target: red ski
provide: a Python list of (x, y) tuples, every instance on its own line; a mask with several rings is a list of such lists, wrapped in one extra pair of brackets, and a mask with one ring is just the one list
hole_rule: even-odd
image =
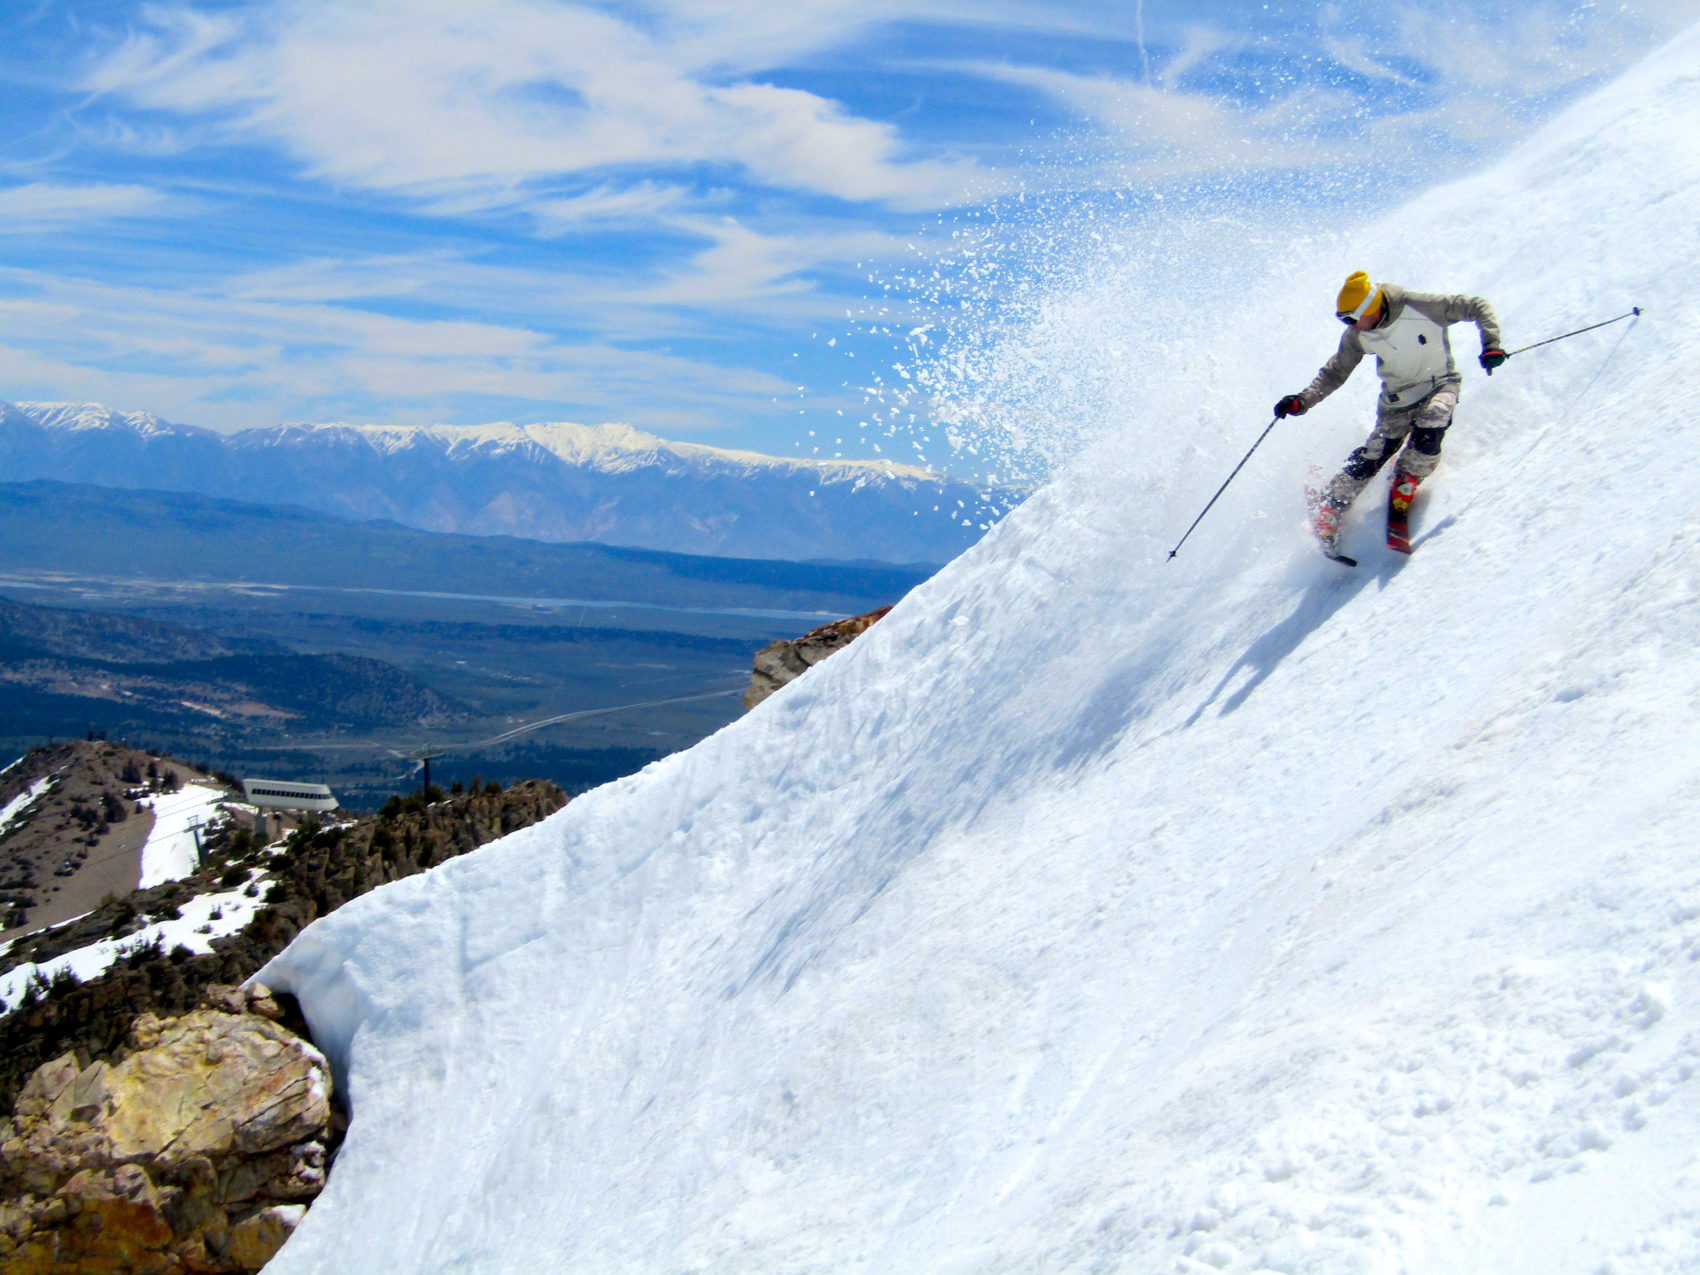
[(1408, 475), (1399, 475), (1395, 479), (1390, 492), (1387, 519), (1387, 545), (1391, 549), (1408, 555), (1414, 550), (1410, 539), (1410, 515), (1421, 479)]

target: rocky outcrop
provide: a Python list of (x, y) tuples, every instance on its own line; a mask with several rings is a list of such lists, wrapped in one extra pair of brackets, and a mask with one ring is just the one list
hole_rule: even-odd
[(234, 886), (258, 869), (264, 876), (247, 890), (264, 894), (265, 904), (239, 933), (212, 940), (210, 954), (191, 955), (186, 949), (141, 948), (86, 983), (74, 979), (0, 1017), (0, 1111), (12, 1101), (29, 1075), (42, 1063), (74, 1051), (84, 1058), (114, 1061), (137, 1014), (145, 1010), (168, 1017), (195, 1009), (211, 985), (244, 983), (312, 921), (372, 888), (423, 871), (546, 817), (567, 804), (567, 795), (554, 783), (534, 780), (435, 800), (424, 794), (394, 801), (377, 816), (330, 827), (303, 826), (292, 833), (282, 855), (252, 846), (236, 859), (210, 854), (203, 873), (111, 901), (71, 926), (22, 938), (0, 956), (0, 971), (23, 961), (42, 963), (106, 938), (126, 938), (200, 894)]
[(144, 1013), (135, 1020), (127, 1054), (114, 1063), (96, 1061), (83, 1068), (70, 1053), (38, 1067), (19, 1094), (13, 1119), (0, 1130), (0, 1266), (10, 1275), (205, 1275), (258, 1271), (276, 1252), (322, 1187), (334, 1126), (329, 1067), (316, 1049), (276, 1021), (283, 1014), (264, 989), (214, 988), (205, 1007), (171, 1020)]
[(796, 639), (775, 641), (756, 654), (751, 684), (743, 699), (746, 708), (751, 708), (828, 656), (854, 640), (891, 610), (889, 606), (866, 614), (832, 622)]

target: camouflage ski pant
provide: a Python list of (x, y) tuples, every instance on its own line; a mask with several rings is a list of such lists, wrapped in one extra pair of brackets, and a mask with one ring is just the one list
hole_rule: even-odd
[(1390, 407), (1383, 405), (1378, 411), (1376, 427), (1363, 445), (1353, 450), (1340, 473), (1331, 480), (1324, 492), (1329, 501), (1342, 509), (1350, 505), (1367, 484), (1396, 452), (1400, 457), (1395, 473), (1426, 479), (1438, 465), (1443, 439), (1458, 401), (1459, 391), (1456, 385), (1444, 385), (1415, 404)]

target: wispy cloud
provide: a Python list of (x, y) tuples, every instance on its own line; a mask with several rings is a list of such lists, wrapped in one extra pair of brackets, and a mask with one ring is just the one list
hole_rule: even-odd
[(142, 185), (95, 183), (78, 185), (35, 182), (0, 188), (0, 234), (52, 231), (73, 225), (127, 218), (158, 216), (188, 211), (188, 202)]
[[(608, 181), (574, 195), (537, 197), (529, 201), (525, 209), (535, 220), (538, 232), (546, 237), (609, 226), (671, 225), (691, 206), (702, 202), (704, 197), (676, 184), (667, 184), (651, 180), (640, 180), (624, 186)], [(711, 191), (707, 197), (711, 201), (716, 197)]]
[(650, 269), (599, 270), (591, 264), (562, 263), (546, 270), (482, 261), (456, 250), (346, 257), (316, 257), (234, 274), (203, 286), (201, 293), (240, 303), (316, 304), (356, 309), (402, 302), (437, 313), (527, 316), (543, 329), (597, 340), (716, 335), (730, 319), (788, 327), (842, 315), (846, 298), (828, 282), (914, 257), (921, 236), (896, 236), (869, 228), (811, 226), (793, 233), (757, 230), (732, 217), (669, 217), (668, 229), (698, 246), (663, 259)]
[[(506, 206), (538, 196), (538, 185), (623, 170), (719, 168), (765, 185), (908, 209), (942, 206), (958, 196), (977, 170), (972, 160), (912, 155), (891, 125), (859, 117), (815, 93), (724, 74), (725, 46), (647, 29), (598, 9), (532, 0), (489, 0), (473, 8), (447, 0), (292, 0), (213, 14), (182, 6), (147, 10), (149, 29), (131, 34), (88, 72), (84, 87), (158, 112), (219, 115), (232, 136), (279, 143), (314, 176), (369, 189)], [(767, 22), (757, 47), (795, 48), (800, 24)]]
[[(917, 258), (950, 237), (955, 210), (1012, 192), (1141, 189), (1222, 173), (1246, 206), (1286, 189), (1337, 202), (1381, 170), (1414, 189), (1513, 138), (1557, 100), (1624, 61), (1664, 23), (1692, 19), (1692, 0), (1649, 0), (1630, 12), (1541, 0), (1511, 10), (1445, 0), (1259, 5), (1213, 0), (479, 0), (110, 0), (89, 10), (42, 4), (0, 53), (0, 123), (11, 143), (0, 168), (0, 224), (14, 269), (0, 271), (0, 396), (103, 397), (210, 425), (335, 416), (358, 419), (625, 418), (653, 429), (719, 428), (722, 441), (784, 446), (778, 415), (796, 418), (810, 331), (930, 304), (925, 296), (878, 295), (866, 276), (938, 275)], [(848, 380), (849, 339), (815, 366), (830, 385)], [(996, 211), (974, 224), (995, 235)]]
[(441, 288), (445, 277), (462, 273), (467, 268), (464, 259), (454, 252), (440, 251), (434, 253), (373, 255), (357, 258), (319, 257), (293, 261), (288, 264), (240, 273), (225, 280), (218, 291), (236, 301), (333, 303), (422, 296)]
[(251, 418), (260, 404), (269, 420), (372, 416), (370, 404), (380, 401), (413, 418), (452, 416), (466, 400), (500, 401), (528, 419), (631, 419), (630, 403), (639, 397), (679, 428), (712, 427), (728, 413), (764, 413), (794, 386), (770, 374), (654, 350), (622, 348), (600, 340), (574, 341), (521, 325), (404, 318), (299, 298), (284, 299), (220, 295), (79, 281), (4, 269), (0, 286), (14, 298), (0, 302), (0, 331), (12, 332), (0, 375), (11, 375), (12, 396), (66, 397), (46, 383), (69, 376), (86, 385), (146, 385), (154, 396), (144, 405), (195, 424), (228, 425), (227, 403), (247, 404), (240, 417)]
[(1123, 183), (1160, 181), (1197, 174), (1230, 171), (1241, 173), (1263, 169), (1302, 169), (1338, 162), (1344, 152), (1335, 141), (1319, 135), (1322, 121), (1334, 123), (1356, 112), (1357, 104), (1347, 94), (1305, 86), (1273, 102), (1242, 103), (1216, 94), (1109, 76), (1089, 76), (1043, 68), (979, 63), (971, 69), (986, 78), (1029, 87), (1062, 102), (1099, 128), (1115, 150), (1112, 162)]
[[(777, 305), (790, 317), (805, 319), (842, 312), (841, 298), (820, 295), (817, 279), (823, 271), (859, 263), (894, 260), (911, 252), (909, 241), (872, 229), (826, 230), (791, 235), (762, 233), (729, 217), (713, 221), (700, 220), (690, 223), (710, 244), (652, 282), (627, 282), (593, 291), (589, 298), (599, 304), (773, 314)], [(815, 300), (798, 306), (798, 299), (813, 295)]]

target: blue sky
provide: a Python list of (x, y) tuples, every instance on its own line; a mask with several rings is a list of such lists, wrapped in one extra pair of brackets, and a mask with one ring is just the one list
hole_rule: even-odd
[(626, 421), (669, 437), (790, 454), (808, 449), (806, 430), (864, 401), (858, 388), (891, 350), (867, 320), (883, 306), (922, 316), (928, 302), (889, 283), (949, 263), (962, 224), (995, 234), (1033, 206), (1163, 190), (1258, 208), (1353, 216), (1505, 148), (1560, 102), (1622, 66), (1693, 14), (1688, 0), (1626, 8), (1555, 3), (1276, 3), (977, 0), (656, 0), (642, 4), (549, 0), (227, 0), (217, 3), (8, 0), (0, 21), (0, 400), (93, 400), (222, 430), (308, 419), (387, 422)]

